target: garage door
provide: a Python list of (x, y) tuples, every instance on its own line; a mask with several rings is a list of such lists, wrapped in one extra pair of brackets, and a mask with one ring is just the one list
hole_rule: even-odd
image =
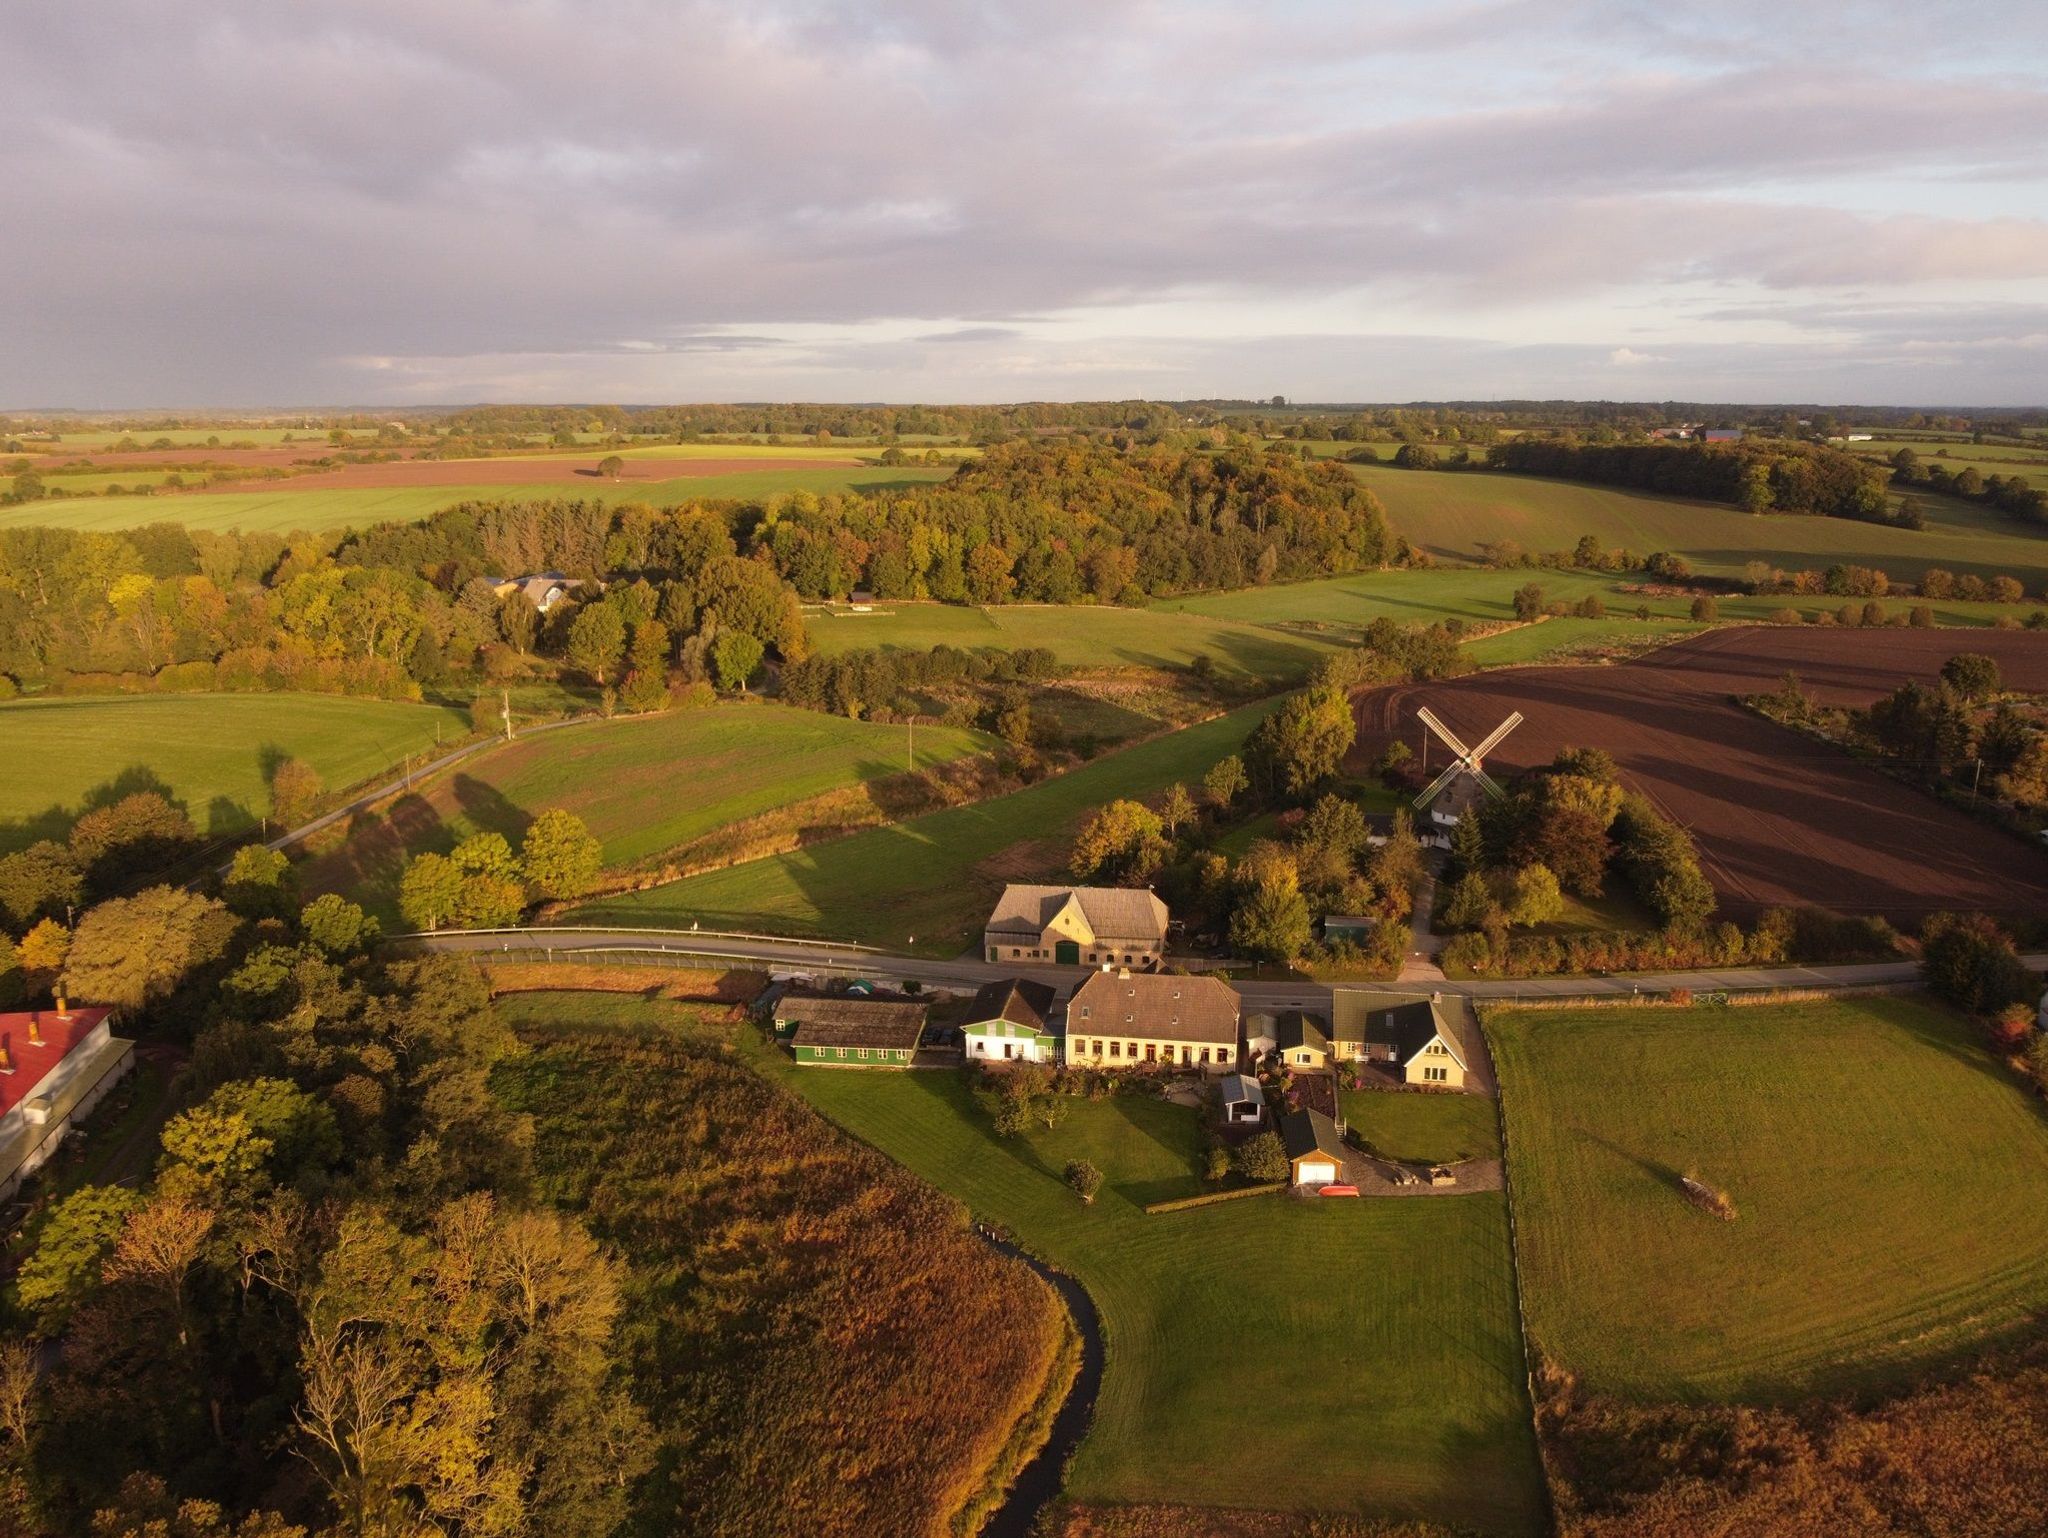
[(1337, 1179), (1337, 1172), (1335, 1163), (1326, 1161), (1305, 1161), (1297, 1165), (1296, 1183), (1304, 1185), (1316, 1185), (1332, 1183)]

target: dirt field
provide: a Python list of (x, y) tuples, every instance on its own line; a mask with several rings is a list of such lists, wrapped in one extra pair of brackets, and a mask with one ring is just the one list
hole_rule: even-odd
[[(1356, 702), (1361, 731), (1352, 764), (1362, 770), (1397, 732), (1415, 749), (1422, 730), (1413, 712), (1426, 703), (1467, 742), (1476, 741), (1514, 709), (1527, 718), (1489, 759), (1501, 771), (1545, 763), (1565, 746), (1600, 747), (1614, 755), (1630, 784), (1691, 830), (1728, 916), (1743, 919), (1777, 903), (1810, 903), (1845, 912), (1879, 913), (1903, 923), (1948, 907), (2015, 913), (2048, 906), (2048, 854), (1949, 807), (1862, 762), (1741, 709), (1732, 697), (1765, 691), (1793, 670), (1816, 699), (1863, 706), (1910, 676), (1929, 680), (1954, 653), (1974, 650), (1997, 658), (2009, 688), (2048, 692), (2048, 633), (1757, 628), (1721, 630), (1671, 645), (1636, 661), (1609, 667), (1534, 667), (1369, 692)], [(1445, 751), (1432, 738), (1428, 762), (1440, 767)]]

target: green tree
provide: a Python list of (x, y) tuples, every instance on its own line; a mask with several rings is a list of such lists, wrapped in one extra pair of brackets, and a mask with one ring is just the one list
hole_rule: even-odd
[(130, 898), (108, 900), (83, 914), (73, 935), (65, 965), (65, 981), (72, 998), (131, 1010), (167, 997), (196, 972), (224, 956), (238, 923), (223, 904), (181, 889), (156, 886)]
[(247, 845), (236, 851), (223, 887), (223, 897), (231, 910), (245, 919), (286, 918), (294, 911), (296, 882), (289, 858), (281, 851), (269, 849), (261, 845)]
[(1355, 738), (1356, 726), (1347, 696), (1340, 688), (1325, 685), (1312, 688), (1292, 696), (1255, 728), (1246, 745), (1247, 765), (1255, 782), (1299, 799), (1334, 777)]
[(1715, 622), (1718, 618), (1718, 603), (1712, 595), (1702, 594), (1695, 598), (1690, 609), (1690, 616), (1694, 621), (1705, 622)]
[(2003, 683), (1997, 660), (1984, 654), (1965, 653), (1953, 656), (1944, 663), (1939, 676), (1967, 702), (1980, 703), (1999, 693)]
[(360, 953), (378, 938), (380, 926), (361, 906), (335, 893), (325, 893), (304, 906), (299, 915), (300, 929), (305, 938), (330, 958), (341, 959)]
[(1471, 930), (1481, 928), (1496, 910), (1492, 892), (1482, 873), (1476, 869), (1468, 869), (1453, 886), (1440, 915), (1445, 924), (1456, 929)]
[(713, 668), (720, 686), (728, 690), (743, 690), (761, 663), (764, 653), (763, 645), (756, 637), (743, 632), (728, 630), (721, 633), (713, 644), (712, 655)]
[(169, 1120), (160, 1137), (164, 1155), (157, 1177), (157, 1191), (209, 1207), (240, 1206), (249, 1202), (265, 1182), (265, 1164), (275, 1145), (253, 1129), (247, 1117), (235, 1111), (204, 1104)]
[(58, 1200), (36, 1233), (33, 1249), (22, 1263), (16, 1279), (16, 1295), (20, 1305), (36, 1318), (39, 1331), (47, 1336), (59, 1332), (74, 1307), (100, 1283), (101, 1270), (128, 1215), (143, 1205), (142, 1194), (122, 1187), (84, 1185)]
[(601, 843), (589, 832), (582, 819), (565, 810), (554, 807), (543, 812), (528, 829), (523, 839), (521, 860), (526, 881), (538, 896), (546, 900), (567, 901), (586, 894), (595, 883), (604, 863)]
[(1168, 851), (1159, 817), (1140, 802), (1120, 798), (1098, 809), (1081, 828), (1069, 859), (1069, 870), (1080, 880), (1143, 881), (1156, 871)]
[(624, 655), (626, 643), (625, 625), (617, 606), (605, 599), (584, 606), (570, 624), (566, 653), (569, 663), (601, 686), (605, 685)]
[(637, 713), (648, 713), (665, 708), (669, 700), (667, 671), (670, 634), (668, 627), (659, 620), (649, 619), (634, 626), (628, 660), (628, 673), (621, 691), (622, 700), (628, 710)]
[(1516, 619), (1526, 622), (1541, 617), (1545, 608), (1545, 590), (1538, 584), (1531, 582), (1519, 587), (1513, 595), (1513, 606)]
[(1205, 774), (1203, 780), (1204, 791), (1216, 807), (1228, 809), (1247, 788), (1248, 780), (1242, 758), (1236, 755), (1228, 755), (1213, 765)]
[(598, 473), (607, 479), (615, 481), (619, 479), (625, 467), (625, 462), (621, 456), (614, 454), (602, 458), (597, 467)]
[(83, 878), (78, 864), (66, 846), (50, 840), (40, 840), (17, 852), (0, 857), (0, 919), (17, 932), (26, 930), (40, 919), (65, 916), (66, 910), (82, 900)]
[(1227, 931), (1230, 942), (1236, 952), (1260, 960), (1289, 961), (1301, 955), (1311, 939), (1311, 918), (1295, 861), (1286, 851), (1272, 844), (1254, 845), (1233, 876), (1236, 893)]
[(1176, 837), (1180, 828), (1193, 821), (1196, 815), (1196, 806), (1184, 783), (1176, 782), (1166, 792), (1160, 808), (1160, 818), (1169, 837)]
[(1994, 1014), (2010, 1004), (2034, 1001), (2040, 986), (2022, 964), (2008, 935), (1988, 916), (1980, 913), (1960, 914), (1943, 913), (1932, 916), (1922, 927), (1921, 976), (1930, 990), (1954, 1005), (1977, 1013)]
[(463, 873), (448, 857), (427, 851), (412, 858), (407, 864), (401, 879), (398, 901), (401, 915), (417, 931), (435, 931), (454, 920), (461, 899), (464, 883)]
[(1255, 1135), (1237, 1149), (1233, 1162), (1238, 1172), (1247, 1181), (1264, 1184), (1287, 1180), (1291, 1168), (1283, 1143), (1276, 1133), (1269, 1131)]
[(70, 836), (71, 853), (87, 873), (88, 884), (102, 891), (114, 879), (163, 867), (187, 855), (197, 843), (195, 830), (184, 811), (156, 792), (138, 792), (84, 814), (73, 825)]
[(1508, 922), (1526, 927), (1547, 923), (1556, 919), (1563, 913), (1563, 901), (1557, 878), (1550, 869), (1540, 863), (1525, 866), (1514, 872), (1510, 880), (1505, 908)]

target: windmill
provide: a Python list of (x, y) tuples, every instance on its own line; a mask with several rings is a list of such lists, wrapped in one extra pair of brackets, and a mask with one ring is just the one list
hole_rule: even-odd
[(1500, 743), (1524, 719), (1520, 712), (1514, 712), (1474, 748), (1468, 749), (1426, 706), (1418, 709), (1418, 716), (1451, 750), (1455, 756), (1453, 763), (1417, 796), (1413, 804), (1419, 810), (1440, 794), (1461, 774), (1469, 774), (1486, 793), (1497, 799), (1506, 793), (1483, 769), (1483, 756)]

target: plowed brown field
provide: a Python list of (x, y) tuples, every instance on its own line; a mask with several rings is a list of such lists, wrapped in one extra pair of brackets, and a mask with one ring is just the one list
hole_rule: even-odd
[[(1873, 766), (1742, 709), (1734, 697), (1770, 690), (1787, 671), (1795, 671), (1815, 698), (1833, 704), (1864, 706), (1909, 677), (1930, 680), (1949, 657), (1965, 650), (1994, 656), (2009, 688), (2048, 693), (2048, 633), (2001, 631), (1748, 628), (1712, 631), (1623, 664), (1604, 667), (1531, 667), (1367, 692), (1356, 701), (1360, 730), (1352, 765), (1362, 771), (1396, 733), (1414, 747), (1421, 729), (1414, 710), (1426, 704), (1469, 744), (1483, 737), (1512, 710), (1526, 719), (1488, 759), (1499, 770), (1544, 764), (1566, 746), (1598, 747), (1614, 755), (1627, 781), (1691, 831), (1727, 915), (1743, 919), (1770, 905), (1802, 903), (1911, 921), (1942, 908), (2012, 913), (2048, 911), (2048, 853), (1885, 775)], [(1444, 750), (1432, 738), (1429, 762), (1441, 766)]]

